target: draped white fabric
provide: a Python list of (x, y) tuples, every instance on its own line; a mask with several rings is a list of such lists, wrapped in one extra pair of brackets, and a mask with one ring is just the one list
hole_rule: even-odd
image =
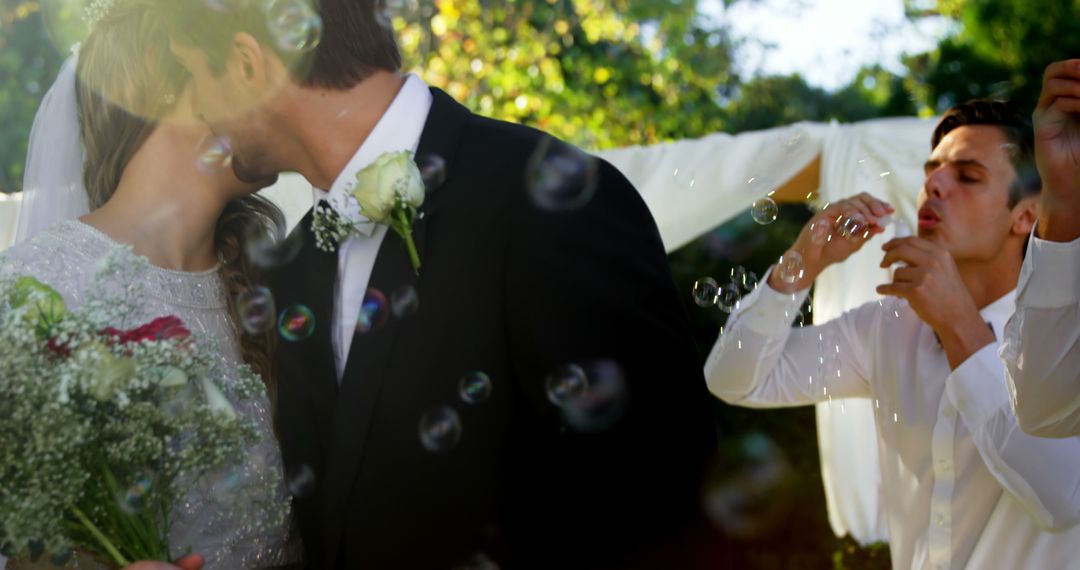
[[(819, 192), (824, 200), (834, 201), (864, 190), (888, 201), (914, 226), (917, 196), (922, 184), (922, 165), (928, 155), (934, 120), (903, 118), (870, 121), (851, 125), (802, 123), (776, 129), (732, 135), (720, 134), (655, 146), (606, 150), (595, 153), (617, 166), (640, 191), (656, 219), (667, 251), (673, 251), (738, 214), (767, 192), (781, 186), (821, 155), (822, 167)], [(836, 401), (818, 407), (818, 431), (830, 524), (837, 535), (851, 534), (863, 544), (887, 538), (881, 503), (876, 440), (871, 410), (867, 401)], [(881, 243), (892, 235), (890, 231), (871, 242), (847, 262), (826, 271), (818, 280), (814, 303), (815, 319), (828, 319), (876, 297), (875, 286), (886, 281), (888, 273), (878, 267)], [(312, 204), (311, 186), (300, 176), (285, 173), (276, 185), (262, 192), (282, 208), (292, 228)], [(0, 250), (11, 244), (19, 202), (18, 196), (0, 196)]]
[[(820, 194), (823, 200), (834, 201), (865, 191), (892, 204), (896, 209), (895, 217), (904, 219), (914, 228), (917, 215), (916, 201), (923, 182), (922, 166), (930, 153), (930, 137), (937, 120), (887, 119), (848, 125), (831, 125), (823, 146)], [(881, 480), (877, 462), (877, 439), (872, 406), (869, 400), (837, 400), (830, 404), (817, 404), (818, 441), (830, 523), (838, 537), (848, 533), (864, 544), (888, 539), (881, 495)], [(883, 235), (876, 237), (846, 262), (829, 268), (817, 280), (813, 305), (814, 319), (820, 323), (877, 298), (875, 286), (889, 280), (889, 272), (878, 267), (882, 256), (881, 245), (893, 236), (894, 227)]]

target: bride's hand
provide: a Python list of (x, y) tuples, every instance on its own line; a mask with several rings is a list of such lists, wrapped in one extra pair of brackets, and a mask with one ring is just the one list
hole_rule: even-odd
[(205, 561), (200, 555), (194, 554), (183, 557), (172, 564), (162, 562), (146, 561), (137, 562), (128, 566), (123, 570), (201, 570)]
[(803, 268), (802, 277), (793, 282), (784, 281), (775, 270), (769, 278), (769, 286), (775, 290), (786, 293), (796, 292), (809, 288), (820, 273), (829, 266), (844, 261), (863, 246), (869, 238), (883, 232), (882, 219), (895, 212), (892, 206), (865, 193), (828, 205), (826, 209), (814, 216), (804, 227), (790, 250), (798, 253), (802, 256)]

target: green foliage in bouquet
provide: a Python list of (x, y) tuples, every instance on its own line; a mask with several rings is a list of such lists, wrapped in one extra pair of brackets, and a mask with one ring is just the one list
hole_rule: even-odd
[[(136, 308), (131, 299), (139, 299), (138, 279), (131, 278), (145, 261), (123, 248), (106, 260), (85, 301), (77, 310), (67, 310), (59, 293), (28, 276), (0, 277), (0, 454), (0, 545), (5, 555), (35, 559), (47, 553), (57, 564), (66, 561), (74, 550), (89, 551), (110, 564), (121, 566), (138, 559), (170, 560), (173, 556), (168, 540), (171, 513), (182, 498), (209, 475), (241, 461), (259, 433), (252, 420), (235, 412), (229, 401), (247, 401), (264, 387), (255, 375), (245, 368), (237, 381), (224, 385), (225, 374), (212, 353), (202, 349), (177, 317), (167, 317), (127, 330)], [(122, 291), (112, 297), (94, 291)]]

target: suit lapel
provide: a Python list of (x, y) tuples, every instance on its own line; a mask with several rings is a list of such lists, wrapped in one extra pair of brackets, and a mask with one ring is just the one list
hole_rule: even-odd
[[(402, 321), (392, 316), (384, 329), (365, 334), (355, 333), (344, 372), (335, 412), (323, 499), (325, 526), (324, 546), (329, 568), (335, 566), (352, 489), (365, 452), (365, 447), (382, 387), (392, 368), (395, 345), (402, 327)], [(466, 109), (440, 90), (433, 89), (433, 102), (416, 154), (418, 158), (435, 154), (445, 160), (447, 177), (441, 186), (430, 190), (413, 229), (413, 234), (421, 260), (420, 277), (415, 276), (402, 239), (392, 231), (388, 231), (379, 251), (368, 287), (380, 291), (389, 298), (394, 292), (410, 286), (420, 289), (428, 280), (424, 268), (432, 237), (427, 230), (432, 219), (452, 193), (454, 160), (460, 138), (470, 115)]]

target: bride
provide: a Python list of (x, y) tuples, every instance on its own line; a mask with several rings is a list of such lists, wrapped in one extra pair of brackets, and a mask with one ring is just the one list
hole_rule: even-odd
[[(59, 291), (70, 308), (78, 305), (99, 262), (117, 247), (128, 246), (151, 263), (142, 278), (149, 293), (138, 316), (144, 322), (167, 314), (180, 317), (198, 340), (215, 348), (232, 374), (244, 362), (265, 378), (269, 394), (273, 393), (270, 351), (274, 342), (274, 330), (246, 335), (238, 324), (237, 295), (253, 290), (257, 268), (244, 252), (248, 236), (268, 235), (281, 226), (282, 215), (271, 203), (253, 193), (264, 185), (239, 183), (223, 158), (215, 168), (206, 168), (206, 156), (199, 151), (212, 134), (192, 114), (184, 70), (171, 58), (168, 37), (153, 0), (123, 0), (106, 9), (79, 50), (78, 62), (69, 59), (38, 113), (32, 137), (26, 184), (27, 201), (21, 214), (18, 235), (23, 241), (0, 255), (0, 271), (31, 275)], [(175, 555), (190, 547), (195, 554), (182, 560), (183, 567), (198, 568), (200, 555), (209, 569), (272, 568), (299, 564), (298, 534), (290, 532), (292, 519), (273, 424), (271, 398), (266, 396), (236, 408), (254, 418), (260, 427), (261, 439), (250, 451), (239, 480), (261, 490), (263, 495), (238, 506), (208, 489), (191, 491), (170, 523), (169, 543)], [(86, 159), (79, 161), (80, 134)], [(94, 566), (91, 560), (77, 560), (83, 568)]]

